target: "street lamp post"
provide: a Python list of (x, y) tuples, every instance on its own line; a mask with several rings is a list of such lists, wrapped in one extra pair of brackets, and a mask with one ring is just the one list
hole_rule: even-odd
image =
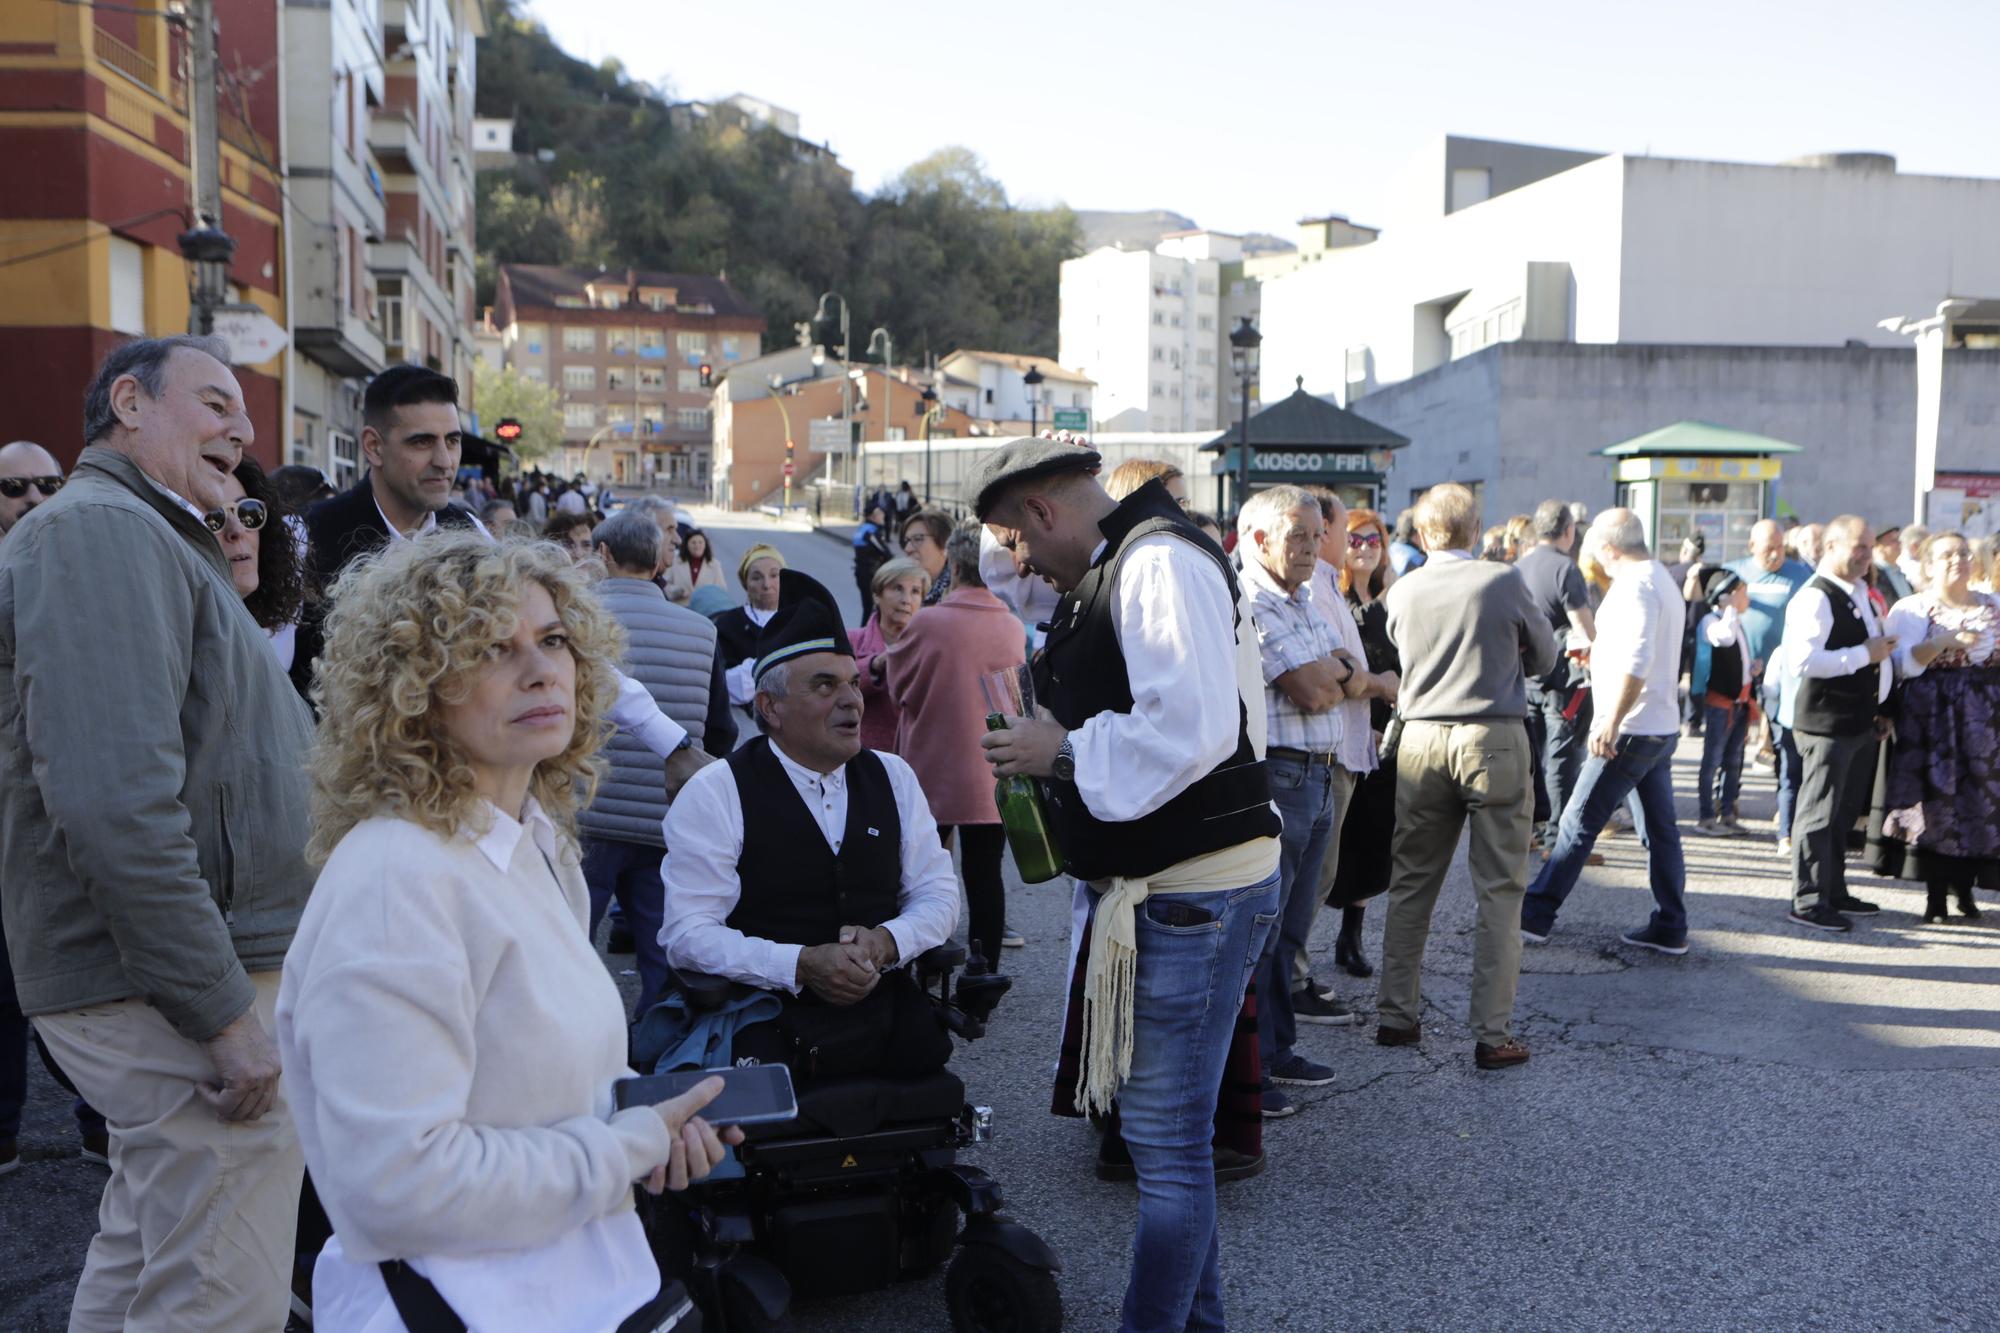
[(1944, 354), (1952, 322), (1975, 303), (1962, 299), (1949, 299), (1939, 303), (1930, 317), (1894, 317), (1877, 322), (1878, 326), (1892, 333), (1913, 337), (1916, 355), (1916, 424), (1913, 523), (1928, 523), (1928, 495), (1935, 485), (1942, 389)]
[(816, 326), (829, 321), (828, 302), (839, 302), (838, 324), (840, 340), (837, 351), (842, 367), (842, 421), (847, 433), (849, 454), (852, 448), (851, 403), (851, 381), (848, 376), (848, 361), (850, 345), (850, 312), (845, 298), (835, 292), (829, 291), (821, 294), (813, 321)]
[(1250, 442), (1248, 433), (1250, 389), (1257, 370), (1261, 337), (1248, 316), (1241, 316), (1239, 326), (1229, 334), (1232, 367), (1241, 384), (1241, 418), (1239, 424), (1239, 454), (1235, 509), (1240, 512), (1249, 495), (1251, 464)]
[(784, 435), (784, 461), (782, 477), (782, 508), (790, 509), (795, 443), (789, 423), (789, 415), (783, 400), (783, 382), (779, 374), (773, 373), (768, 378), (771, 395), (780, 412)]
[(932, 427), (939, 398), (933, 385), (926, 385), (921, 394), (922, 428), (924, 444), (925, 469), (924, 478), (924, 502), (926, 509), (931, 506), (932, 477)]
[(1037, 435), (1037, 424), (1038, 390), (1045, 378), (1036, 366), (1031, 364), (1023, 378), (1030, 410), (1030, 437)]
[[(883, 369), (884, 377), (881, 419), (884, 426), (884, 436), (886, 442), (888, 425), (891, 418), (893, 376), (890, 372), (893, 365), (893, 345), (892, 336), (885, 328), (877, 327), (871, 333), (868, 351), (871, 356), (876, 356)], [(861, 503), (861, 478), (857, 475), (854, 488), (857, 517), (866, 518), (859, 511)]]

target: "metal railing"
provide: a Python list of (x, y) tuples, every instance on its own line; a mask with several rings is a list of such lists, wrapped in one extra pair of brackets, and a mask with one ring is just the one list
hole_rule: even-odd
[(158, 66), (155, 60), (101, 28), (93, 28), (94, 52), (99, 61), (156, 93), (161, 92), (158, 82)]

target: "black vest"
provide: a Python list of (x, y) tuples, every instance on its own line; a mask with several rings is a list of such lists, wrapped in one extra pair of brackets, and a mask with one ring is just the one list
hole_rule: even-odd
[[(1857, 672), (1837, 677), (1805, 677), (1801, 682), (1795, 709), (1795, 728), (1803, 733), (1831, 736), (1852, 735), (1870, 730), (1879, 708), (1878, 699), (1880, 665), (1870, 663)], [(1817, 576), (1805, 585), (1823, 592), (1832, 608), (1832, 627), (1825, 645), (1829, 650), (1863, 645), (1869, 637), (1865, 623), (1847, 591), (1823, 577)]]
[(745, 839), (738, 865), (742, 893), (726, 924), (747, 935), (805, 947), (835, 942), (841, 925), (878, 926), (897, 915), (901, 875), (899, 811), (886, 767), (874, 752), (862, 749), (844, 768), (848, 792), (847, 822), (837, 857), (766, 737), (759, 737), (727, 757), (743, 812)]
[(1732, 643), (1725, 646), (1710, 646), (1710, 673), (1706, 687), (1709, 692), (1733, 701), (1738, 697), (1744, 685), (1744, 663), (1740, 643)]
[[(1234, 676), (1226, 686), (1238, 703), (1238, 742), (1231, 756), (1157, 810), (1127, 823), (1108, 823), (1091, 816), (1075, 784), (1053, 780), (1045, 784), (1048, 814), (1068, 872), (1082, 880), (1148, 876), (1194, 857), (1281, 832), (1281, 820), (1272, 806), (1266, 767), (1255, 755)], [(1237, 578), (1222, 550), (1190, 521), (1157, 480), (1133, 492), (1099, 525), (1108, 543), (1099, 559), (1057, 609), (1034, 670), (1037, 695), (1063, 726), (1073, 730), (1100, 712), (1130, 713), (1135, 702), (1116, 628), (1116, 582), (1126, 552), (1141, 538), (1164, 532), (1185, 541), (1215, 562), (1236, 602)]]

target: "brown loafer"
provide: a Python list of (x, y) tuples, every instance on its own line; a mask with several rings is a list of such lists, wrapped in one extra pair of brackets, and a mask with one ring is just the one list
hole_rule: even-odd
[(1394, 1027), (1386, 1025), (1378, 1025), (1375, 1038), (1378, 1045), (1393, 1047), (1418, 1044), (1421, 1034), (1420, 1027)]
[(1475, 1063), (1479, 1069), (1501, 1069), (1523, 1064), (1530, 1059), (1530, 1050), (1517, 1040), (1511, 1038), (1497, 1046), (1477, 1042), (1475, 1049)]

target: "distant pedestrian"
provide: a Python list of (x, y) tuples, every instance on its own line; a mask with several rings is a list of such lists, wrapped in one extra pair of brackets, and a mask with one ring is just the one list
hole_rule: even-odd
[(586, 514), (568, 514), (559, 512), (550, 516), (540, 531), (541, 538), (564, 548), (576, 563), (583, 563), (592, 557), (591, 534), (594, 526)]
[(62, 468), (47, 450), (32, 442), (14, 441), (0, 448), (0, 535), (4, 535), (26, 514), (55, 495), (66, 482)]
[(1793, 829), (1793, 922), (1827, 932), (1850, 931), (1852, 914), (1875, 914), (1877, 906), (1848, 895), (1845, 877), (1846, 835), (1866, 805), (1877, 741), (1887, 728), (1883, 710), (1893, 682), (1890, 658), (1898, 642), (1884, 632), (1864, 584), (1877, 544), (1864, 518), (1846, 514), (1828, 523), (1818, 574), (1791, 600), (1786, 612), (1785, 669), (1800, 679), (1795, 721), (1803, 771)]
[(755, 721), (750, 706), (755, 694), (754, 673), (757, 640), (760, 632), (777, 613), (780, 573), (785, 566), (784, 556), (774, 547), (760, 542), (750, 547), (739, 560), (738, 575), (746, 596), (746, 604), (712, 616), (721, 643), (730, 703), (743, 710), (745, 719)]
[(1435, 904), (1462, 831), (1470, 823), (1470, 872), (1478, 902), (1470, 1002), (1476, 1066), (1497, 1069), (1526, 1062), (1530, 1053), (1512, 1034), (1512, 1015), (1519, 970), (1521, 897), (1525, 887), (1533, 800), (1526, 728), (1526, 678), (1552, 668), (1556, 650), (1547, 619), (1533, 604), (1519, 574), (1511, 566), (1474, 560), (1471, 548), (1479, 537), (1477, 502), (1467, 488), (1448, 482), (1425, 491), (1413, 519), (1429, 556), (1421, 570), (1399, 578), (1387, 595), (1389, 632), (1404, 667), (1398, 705), (1405, 719), (1398, 752), (1398, 802), (1379, 997), (1378, 1044), (1394, 1046), (1419, 1042), (1422, 1007), (1420, 969)]
[(888, 517), (884, 508), (876, 507), (870, 510), (857, 528), (852, 541), (854, 578), (864, 608), (870, 603), (872, 582), (875, 570), (892, 557), (887, 529)]
[(1554, 667), (1528, 683), (1529, 713), (1527, 723), (1536, 763), (1536, 838), (1545, 846), (1553, 845), (1559, 820), (1577, 784), (1592, 719), (1589, 682), (1577, 644), (1586, 648), (1595, 635), (1595, 619), (1586, 582), (1572, 554), (1579, 533), (1566, 505), (1554, 499), (1539, 504), (1532, 519), (1534, 543), (1514, 565), (1527, 586), (1531, 599), (1548, 621), (1559, 650)]
[(1392, 573), (1398, 576), (1423, 565), (1427, 559), (1420, 546), (1414, 518), (1415, 510), (1412, 506), (1403, 510), (1397, 517), (1389, 551)]
[(682, 559), (687, 568), (691, 585), (696, 589), (707, 587), (727, 590), (727, 581), (720, 562), (714, 557), (708, 535), (701, 529), (691, 529), (684, 537), (681, 552)]
[(484, 503), (476, 508), (487, 531), (497, 539), (504, 539), (510, 536), (517, 521), (516, 511), (510, 502), (495, 499)]
[(1705, 711), (1704, 742), (1698, 780), (1698, 831), (1706, 835), (1739, 836), (1745, 832), (1739, 818), (1739, 800), (1745, 748), (1753, 708), (1753, 684), (1764, 664), (1751, 656), (1740, 618), (1749, 606), (1749, 588), (1732, 569), (1712, 570), (1705, 585), (1705, 601), (1710, 609), (1697, 626), (1696, 657), (1691, 684), (1692, 694)]
[(1882, 530), (1876, 535), (1872, 550), (1872, 571), (1873, 581), (1885, 602), (1891, 605), (1910, 596), (1914, 589), (1901, 564), (1903, 549), (1901, 529), (1893, 525)]
[(1644, 820), (1650, 882), (1656, 906), (1647, 925), (1624, 933), (1623, 942), (1670, 955), (1686, 954), (1685, 868), (1674, 805), (1671, 762), (1680, 733), (1677, 686), (1685, 606), (1671, 574), (1651, 553), (1641, 519), (1628, 508), (1602, 510), (1584, 538), (1585, 546), (1612, 576), (1612, 588), (1599, 609), (1592, 649), (1593, 715), (1586, 760), (1562, 814), (1551, 855), (1524, 899), (1520, 922), (1521, 936), (1535, 943), (1546, 942), (1558, 912), (1578, 880), (1597, 837), (1620, 805), (1636, 791)]
[(1773, 520), (1765, 519), (1752, 526), (1748, 554), (1728, 567), (1746, 583), (1750, 605), (1740, 614), (1746, 649), (1752, 661), (1765, 664), (1761, 675), (1753, 671), (1751, 688), (1765, 718), (1777, 786), (1775, 825), (1780, 856), (1790, 855), (1793, 819), (1801, 779), (1802, 761), (1790, 723), (1793, 700), (1786, 698), (1786, 690), (1796, 690), (1797, 677), (1774, 669), (1785, 634), (1788, 604), (1814, 576), (1814, 567), (1786, 555), (1783, 529)]
[(1343, 910), (1335, 950), (1336, 965), (1353, 976), (1366, 978), (1375, 974), (1360, 944), (1366, 901), (1386, 891), (1389, 882), (1396, 801), (1396, 755), (1386, 741), (1400, 687), (1401, 663), (1387, 630), (1386, 590), (1390, 582), (1387, 527), (1377, 512), (1360, 508), (1349, 512), (1344, 536), (1345, 552), (1338, 582), (1344, 606), (1355, 622), (1368, 668), (1387, 686), (1368, 701), (1370, 738), (1377, 765), (1358, 779), (1343, 824), (1337, 864), (1327, 903)]

